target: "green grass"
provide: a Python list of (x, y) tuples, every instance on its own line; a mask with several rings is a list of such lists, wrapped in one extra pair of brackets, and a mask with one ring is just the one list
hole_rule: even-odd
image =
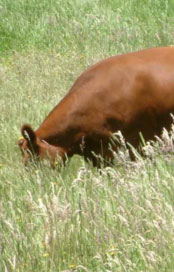
[(138, 48), (168, 44), (173, 42), (173, 12), (174, 4), (172, 0), (161, 1), (159, 0), (134, 0), (130, 1), (112, 0), (98, 0), (94, 1), (90, 0), (58, 0), (60, 1), (52, 0), (29, 0), (13, 0), (1, 0), (0, 5), (0, 13), (1, 17), (0, 24), (0, 51), (4, 54), (8, 52), (19, 51), (29, 49), (50, 50), (54, 49), (62, 54), (78, 52), (80, 54), (93, 54), (106, 55), (126, 51), (134, 50)]
[(0, 0), (0, 105), (1, 110), (0, 121), (0, 272), (34, 272), (81, 271), (108, 272), (173, 271), (174, 263), (174, 223), (173, 219), (174, 207), (173, 191), (174, 187), (174, 180), (172, 151), (174, 147), (170, 137), (166, 134), (163, 141), (153, 147), (145, 147), (153, 160), (140, 158), (135, 162), (130, 162), (126, 155), (126, 151), (120, 151), (115, 165), (99, 171), (84, 162), (83, 158), (75, 157), (63, 168), (55, 171), (43, 164), (30, 165), (26, 170), (22, 164), (20, 152), (16, 143), (20, 135), (21, 125), (26, 122), (31, 124), (35, 130), (50, 111), (65, 94), (81, 72), (100, 59), (111, 55), (149, 47), (173, 44), (174, 12), (174, 0), (95, 0), (29, 0)]

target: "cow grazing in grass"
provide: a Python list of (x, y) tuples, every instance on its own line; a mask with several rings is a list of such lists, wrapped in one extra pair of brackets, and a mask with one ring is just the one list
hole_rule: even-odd
[[(49, 114), (39, 128), (35, 131), (27, 124), (23, 125), (21, 130), (24, 138), (18, 141), (22, 152), (25, 164), (31, 156), (39, 158), (49, 158), (53, 165), (58, 156), (64, 161), (66, 157), (70, 157), (76, 154), (82, 155), (87, 160), (91, 160), (95, 166), (98, 163), (95, 155), (100, 155), (107, 160), (113, 160), (113, 154), (108, 147), (109, 145), (111, 136), (114, 132), (121, 131), (126, 141), (136, 148), (140, 145), (140, 132), (146, 141), (153, 139), (155, 135), (160, 136), (163, 127), (170, 129), (172, 119), (170, 113), (174, 113), (174, 47), (162, 47), (149, 49), (108, 58), (92, 66), (86, 71), (80, 75), (68, 93)], [(119, 145), (115, 144), (112, 148), (116, 151)]]

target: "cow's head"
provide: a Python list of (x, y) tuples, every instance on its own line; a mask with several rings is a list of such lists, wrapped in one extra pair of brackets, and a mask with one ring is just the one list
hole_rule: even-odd
[(24, 125), (23, 125), (21, 129), (22, 137), (19, 138), (18, 144), (22, 153), (22, 158), (25, 165), (32, 159), (48, 159), (53, 167), (54, 167), (56, 162), (60, 157), (64, 162), (66, 153), (64, 149), (50, 144), (47, 142), (38, 138), (33, 130), (30, 125), (26, 124)]

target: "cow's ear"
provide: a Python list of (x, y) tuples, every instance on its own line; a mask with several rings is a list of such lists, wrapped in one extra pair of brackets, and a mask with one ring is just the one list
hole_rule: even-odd
[(30, 125), (26, 124), (22, 126), (21, 131), (23, 137), (28, 141), (32, 143), (36, 142), (36, 136), (34, 131), (31, 127)]
[(28, 144), (28, 146), (31, 152), (38, 153), (38, 150), (37, 139), (36, 135), (34, 131), (31, 127), (30, 125), (26, 124), (22, 126), (21, 131), (23, 137), (25, 137), (23, 138), (27, 140)]

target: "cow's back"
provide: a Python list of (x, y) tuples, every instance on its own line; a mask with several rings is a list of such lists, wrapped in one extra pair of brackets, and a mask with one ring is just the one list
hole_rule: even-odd
[[(174, 48), (170, 47), (165, 48), (157, 48), (149, 49), (123, 55), (108, 58), (91, 67), (80, 76), (72, 87), (68, 95), (69, 97), (74, 96), (74, 112), (80, 112), (90, 119), (90, 123), (99, 121), (99, 116), (102, 118), (115, 118), (125, 125), (134, 120), (138, 114), (148, 111), (153, 111), (159, 114), (164, 111), (174, 110)], [(94, 114), (98, 118), (94, 118)]]

